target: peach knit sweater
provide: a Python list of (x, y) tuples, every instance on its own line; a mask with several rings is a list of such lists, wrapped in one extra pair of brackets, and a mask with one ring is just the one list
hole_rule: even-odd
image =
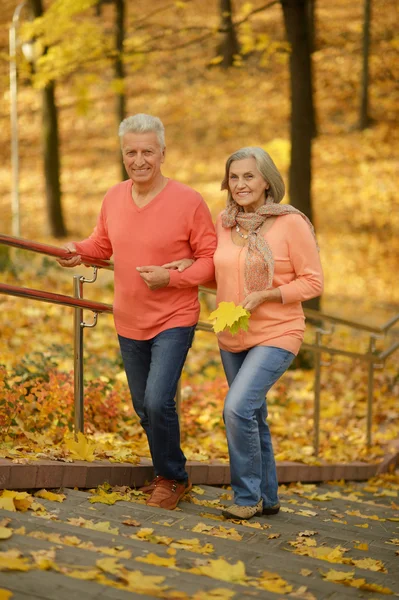
[[(216, 246), (216, 236), (209, 209), (198, 192), (171, 179), (164, 188), (147, 206), (139, 208), (131, 198), (132, 180), (127, 180), (112, 187), (105, 196), (96, 227), (90, 237), (76, 244), (78, 253), (108, 259), (113, 255), (115, 296), (114, 303), (114, 319), (117, 332), (124, 337), (141, 340), (150, 339), (165, 329), (181, 326), (192, 326), (197, 322), (199, 314), (198, 285), (214, 278), (213, 254)], [(187, 256), (196, 259), (192, 267), (181, 273), (171, 270), (169, 286), (156, 290), (149, 289), (136, 270), (137, 266), (161, 265)]]
[[(249, 320), (249, 328), (247, 332), (240, 331), (235, 336), (226, 331), (218, 335), (219, 346), (223, 349), (232, 352), (239, 352), (258, 345), (279, 347), (297, 354), (303, 339), (305, 323), (301, 302), (321, 294), (323, 287), (322, 269), (315, 241), (308, 225), (300, 215), (294, 214), (280, 215), (268, 231), (264, 234), (274, 256), (274, 275), (272, 287), (280, 289), (283, 303), (263, 303), (253, 311)], [(231, 238), (231, 229), (222, 227), (220, 214), (216, 224), (218, 243), (214, 257), (217, 287), (217, 303), (224, 301), (232, 301), (238, 305), (244, 300), (244, 267), (247, 248), (235, 245)]]

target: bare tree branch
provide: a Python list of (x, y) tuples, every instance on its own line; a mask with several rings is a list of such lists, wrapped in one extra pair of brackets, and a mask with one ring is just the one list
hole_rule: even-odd
[(243, 18), (239, 21), (234, 22), (234, 26), (239, 26), (243, 23), (250, 19), (254, 14), (261, 12), (268, 8), (270, 8), (276, 4), (280, 4), (280, 0), (272, 0), (272, 1), (264, 5), (253, 10), (246, 15), (247, 16)]

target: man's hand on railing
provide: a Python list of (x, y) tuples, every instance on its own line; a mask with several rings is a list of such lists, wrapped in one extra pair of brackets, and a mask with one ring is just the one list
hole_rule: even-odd
[(69, 242), (62, 248), (71, 253), (71, 258), (58, 258), (56, 259), (59, 264), (64, 267), (69, 267), (71, 268), (79, 265), (82, 263), (81, 256), (77, 254), (76, 246), (73, 242)]
[(188, 268), (195, 262), (194, 259), (186, 258), (182, 259), (181, 259), (170, 262), (163, 265), (161, 266), (164, 268), (171, 270), (178, 270), (179, 272), (183, 272), (184, 270)]

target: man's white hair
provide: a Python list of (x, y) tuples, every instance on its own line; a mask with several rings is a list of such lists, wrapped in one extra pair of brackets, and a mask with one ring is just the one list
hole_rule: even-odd
[(157, 136), (161, 149), (164, 150), (165, 146), (165, 129), (161, 120), (157, 117), (142, 113), (137, 114), (126, 118), (120, 123), (118, 132), (121, 142), (124, 135), (130, 132), (137, 133), (141, 133), (154, 132)]

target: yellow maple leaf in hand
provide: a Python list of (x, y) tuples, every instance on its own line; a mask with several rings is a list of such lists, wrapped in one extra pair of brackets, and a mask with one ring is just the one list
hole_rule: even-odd
[(242, 328), (245, 332), (248, 328), (248, 320), (251, 314), (250, 312), (239, 305), (235, 305), (234, 302), (220, 302), (217, 309), (209, 315), (209, 320), (213, 321), (213, 328), (216, 334), (227, 329), (234, 335), (236, 333)]
[(89, 462), (94, 462), (94, 450), (95, 446), (87, 440), (83, 433), (79, 432), (77, 436), (77, 442), (73, 439), (65, 439), (65, 444), (69, 450), (72, 458)]

